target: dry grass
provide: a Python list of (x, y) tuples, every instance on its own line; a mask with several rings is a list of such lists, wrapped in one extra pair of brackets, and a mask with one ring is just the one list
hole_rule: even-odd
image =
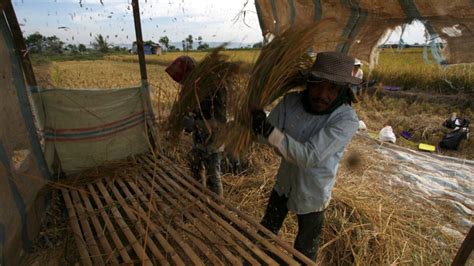
[(474, 71), (473, 64), (465, 64), (450, 66), (440, 66), (433, 60), (430, 52), (426, 61), (423, 55), (423, 48), (395, 49), (386, 48), (381, 51), (379, 62), (373, 73), (373, 78), (386, 85), (399, 86), (406, 90), (417, 90), (440, 93), (474, 92)]
[[(337, 183), (333, 192), (333, 200), (327, 211), (319, 259), (323, 265), (397, 265), (449, 265), (461, 240), (451, 236), (440, 228), (450, 223), (448, 210), (439, 205), (433, 205), (414, 198), (406, 188), (390, 185), (386, 177), (392, 172), (396, 174), (396, 163), (381, 157), (370, 146), (368, 142), (356, 138), (349, 146), (346, 158), (339, 170)], [(359, 117), (366, 122), (369, 128), (376, 131), (389, 123), (398, 134), (401, 130), (413, 129), (416, 140), (436, 144), (443, 131), (441, 124), (451, 112), (462, 113), (472, 118), (474, 112), (469, 109), (460, 109), (455, 106), (442, 106), (419, 102), (409, 103), (400, 99), (386, 99), (378, 100), (371, 98), (365, 100), (356, 106)], [(279, 163), (279, 158), (270, 148), (258, 145), (253, 145), (248, 155), (250, 165), (249, 170), (239, 175), (226, 174), (223, 178), (226, 198), (237, 206), (258, 220), (262, 217)], [(104, 61), (67, 62), (53, 63), (47, 71), (43, 69), (39, 73), (50, 73), (48, 77), (39, 78), (41, 84), (55, 87), (99, 87), (103, 88), (135, 86), (139, 84), (139, 72), (138, 65), (132, 63)], [(164, 72), (164, 66), (157, 64), (148, 66), (152, 95), (153, 106), (162, 126), (178, 93), (178, 87)], [(187, 168), (187, 155), (191, 145), (188, 139), (172, 150), (166, 151), (181, 165)], [(292, 243), (296, 232), (296, 220), (294, 216), (290, 216), (285, 223), (280, 234), (285, 239)], [(463, 150), (459, 153), (448, 154), (473, 159), (474, 146), (471, 140), (463, 143)], [(70, 252), (62, 256), (72, 256)]]
[[(355, 106), (359, 118), (367, 124), (369, 130), (377, 132), (385, 126), (390, 125), (399, 139), (398, 144), (410, 148), (417, 148), (417, 143), (426, 143), (436, 146), (445, 134), (451, 130), (444, 128), (441, 124), (454, 112), (461, 116), (470, 118), (472, 120), (474, 117), (474, 110), (453, 105), (443, 105), (417, 101), (411, 103), (403, 99), (383, 98), (379, 100), (374, 97), (365, 97), (363, 101)], [(462, 140), (459, 151), (454, 151), (440, 150), (441, 154), (468, 159), (474, 159), (474, 141), (472, 137), (467, 140)], [(413, 135), (412, 142), (405, 142), (399, 136), (402, 131), (410, 131)]]
[[(451, 226), (445, 214), (450, 211), (442, 206), (434, 206), (413, 197), (410, 189), (405, 187), (394, 187), (387, 177), (391, 174), (396, 174), (397, 162), (384, 158), (373, 149), (366, 149), (372, 143), (360, 138), (355, 138), (349, 147), (339, 171), (332, 201), (326, 212), (326, 219), (319, 254), (319, 262), (324, 265), (449, 265), (461, 240), (446, 233), (442, 228)], [(223, 176), (225, 197), (239, 208), (258, 220), (262, 217), (272, 188), (276, 179), (274, 179), (280, 160), (270, 147), (254, 144), (248, 153), (249, 168), (241, 175), (227, 174)], [(280, 233), (281, 237), (291, 243), (293, 242), (297, 231), (297, 223), (295, 215), (290, 215), (286, 220)], [(187, 166), (187, 152), (189, 148), (184, 145), (174, 151), (174, 158)], [(357, 157), (360, 162), (354, 165), (346, 158)]]

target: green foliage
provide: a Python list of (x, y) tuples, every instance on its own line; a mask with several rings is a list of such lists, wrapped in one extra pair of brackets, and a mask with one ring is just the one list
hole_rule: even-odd
[(79, 44), (78, 47), (78, 51), (82, 53), (85, 52), (87, 51), (85, 50), (87, 50), (85, 45), (83, 44)]
[(190, 33), (186, 39), (182, 40), (182, 45), (183, 51), (188, 51), (193, 49), (193, 37)]
[(92, 45), (94, 49), (95, 50), (103, 53), (107, 53), (109, 50), (110, 44), (107, 43), (107, 42), (101, 34), (98, 34), (95, 38), (94, 43), (93, 41)]
[(263, 42), (258, 42), (254, 44), (253, 43), (252, 48), (262, 48), (263, 46)]
[(61, 54), (63, 51), (63, 47), (64, 43), (55, 35), (47, 37), (37, 32), (35, 32), (27, 37), (25, 41), (26, 44), (29, 49), (30, 53), (38, 53), (57, 54)]
[(170, 44), (170, 41), (168, 37), (166, 36), (162, 36), (161, 38), (160, 36), (159, 42), (166, 50), (170, 50), (170, 47), (171, 49), (169, 42)]
[(198, 40), (198, 45), (197, 50), (206, 50), (210, 48), (208, 44), (207, 43), (203, 43), (202, 40), (203, 40), (202, 36), (200, 36), (196, 39)]

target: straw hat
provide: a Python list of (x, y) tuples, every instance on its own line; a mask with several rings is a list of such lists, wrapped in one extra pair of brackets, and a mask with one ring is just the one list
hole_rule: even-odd
[(320, 78), (339, 83), (358, 85), (363, 81), (358, 78), (352, 76), (352, 72), (355, 60), (351, 57), (341, 53), (335, 52), (319, 52), (313, 65), (309, 71), (309, 75), (313, 77)]

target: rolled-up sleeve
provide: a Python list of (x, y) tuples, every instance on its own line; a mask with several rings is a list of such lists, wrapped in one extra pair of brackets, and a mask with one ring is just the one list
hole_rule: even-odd
[(283, 133), (277, 129), (270, 135), (269, 140), (270, 144), (277, 148), (284, 159), (291, 163), (303, 168), (309, 168), (316, 167), (323, 161), (333, 155), (347, 145), (357, 130), (358, 126), (358, 121), (355, 119), (342, 119), (332, 123), (319, 131), (307, 141), (303, 143), (296, 140), (287, 134)]

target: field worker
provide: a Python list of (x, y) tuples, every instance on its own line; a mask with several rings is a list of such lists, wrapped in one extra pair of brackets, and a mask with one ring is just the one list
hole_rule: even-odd
[(362, 64), (360, 60), (355, 58), (354, 65), (352, 72), (352, 76), (353, 76), (362, 80), (363, 78), (363, 70), (361, 68)]
[[(352, 72), (352, 76), (358, 78), (362, 80), (363, 78), (363, 71), (361, 68), (362, 64), (360, 60), (355, 58), (354, 65)], [(359, 94), (362, 88), (361, 85), (351, 85), (351, 88), (355, 94)]]
[(267, 119), (263, 110), (252, 110), (252, 128), (255, 134), (263, 136), (282, 158), (273, 189), (261, 224), (277, 235), (289, 210), (297, 215), (298, 223), (298, 231), (293, 247), (311, 259), (316, 260), (319, 240), (323, 224), (325, 210), (329, 204), (339, 162), (342, 157), (344, 149), (358, 129), (359, 120), (351, 104), (357, 101), (349, 86), (361, 83), (361, 79), (352, 76), (354, 59), (346, 55), (335, 52), (322, 52), (317, 54), (315, 62), (306, 74), (306, 89), (300, 92), (293, 92), (286, 95), (271, 112)]
[[(185, 131), (192, 133), (193, 145), (191, 152), (191, 161), (193, 177), (198, 181), (202, 181), (202, 173), (205, 169), (206, 173), (205, 185), (212, 191), (219, 195), (223, 196), (223, 191), (220, 168), (222, 153), (221, 149), (215, 148), (213, 144), (214, 136), (218, 126), (226, 122), (226, 89), (222, 87), (214, 90), (212, 95), (207, 95), (204, 99), (200, 101), (200, 108), (193, 110), (185, 119)], [(192, 71), (195, 66), (193, 59), (187, 56), (180, 56), (171, 63), (165, 70), (174, 80), (182, 85), (187, 75)]]

